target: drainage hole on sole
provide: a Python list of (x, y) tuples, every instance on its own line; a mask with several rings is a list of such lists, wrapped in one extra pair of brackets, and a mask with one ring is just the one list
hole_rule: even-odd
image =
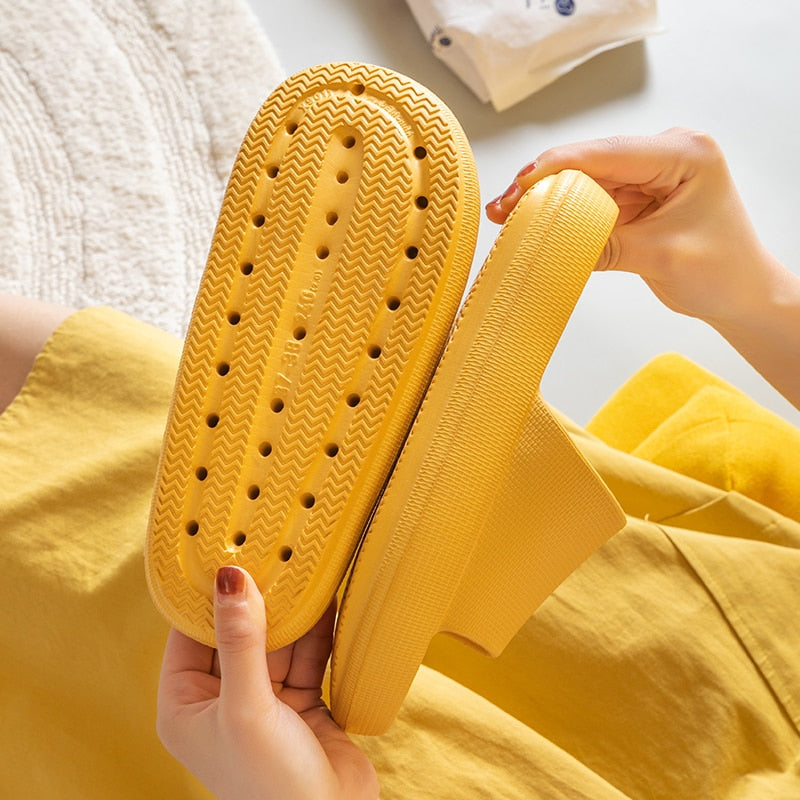
[(307, 332), (304, 327), (301, 326), (296, 328), (293, 332), (293, 338), (298, 341), (305, 339)]
[(419, 251), (417, 247), (413, 246), (406, 247), (405, 253), (407, 258), (412, 259), (418, 258)]
[(216, 428), (220, 421), (220, 418), (218, 414), (213, 413), (206, 416), (206, 421), (207, 427), (212, 428)]
[(332, 226), (337, 223), (339, 218), (336, 212), (331, 211), (326, 214), (326, 221), (328, 225)]
[(245, 543), (247, 538), (245, 532), (237, 532), (233, 539), (234, 545), (238, 547), (242, 547)]
[(300, 496), (300, 502), (303, 507), (307, 509), (311, 509), (315, 504), (316, 500), (315, 496), (311, 493), (305, 493)]
[(323, 260), (327, 258), (330, 253), (329, 248), (323, 245), (317, 248), (316, 254), (318, 259)]
[(429, 201), (426, 196), (420, 195), (415, 200), (416, 207), (420, 209), (424, 209), (428, 207)]
[(241, 264), (240, 269), (243, 275), (248, 275), (252, 274), (253, 270), (253, 264), (249, 262), (244, 262), (246, 263)]
[(324, 451), (326, 455), (331, 458), (335, 457), (339, 452), (339, 446), (335, 443), (330, 443), (325, 446)]
[(274, 398), (271, 403), (271, 407), (272, 411), (276, 413), (280, 413), (284, 408), (284, 402), (279, 398)]
[(193, 520), (186, 523), (186, 531), (189, 536), (195, 536), (199, 531), (199, 523)]
[(356, 393), (352, 393), (347, 397), (346, 402), (349, 407), (353, 408), (359, 405), (361, 401), (361, 397)]
[(292, 559), (293, 551), (291, 547), (285, 546), (279, 550), (278, 556), (281, 561), (285, 563)]
[(426, 148), (422, 146), (417, 146), (414, 151), (414, 156), (419, 160), (424, 160), (427, 156), (427, 152)]
[(269, 178), (276, 178), (279, 172), (279, 169), (277, 165), (269, 165), (266, 170), (266, 172)]
[(197, 480), (202, 481), (206, 480), (208, 474), (208, 470), (204, 467), (201, 466), (196, 469), (195, 473)]
[(400, 306), (400, 299), (394, 296), (387, 299), (387, 308), (392, 311), (397, 310)]
[(287, 133), (291, 134), (290, 135), (295, 133), (298, 127), (297, 123), (292, 121), (287, 123), (286, 128)]
[(256, 485), (251, 485), (247, 491), (247, 495), (250, 500), (254, 500), (258, 498), (260, 494), (260, 488)]
[(349, 179), (349, 174), (345, 171), (340, 171), (337, 175), (337, 182), (341, 184), (346, 183)]
[(371, 345), (368, 349), (368, 354), (371, 359), (377, 359), (381, 356), (382, 350), (379, 345)]
[(263, 457), (268, 457), (272, 452), (272, 445), (268, 442), (262, 442), (259, 446), (258, 451), (259, 449), (259, 454)]
[(241, 314), (238, 312), (232, 312), (228, 314), (228, 320), (229, 324), (234, 325), (238, 325), (241, 320)]
[(350, 135), (346, 136), (342, 139), (342, 144), (344, 148), (349, 149), (354, 148), (356, 141), (355, 137)]
[(253, 215), (252, 222), (255, 227), (262, 227), (265, 223), (265, 216), (261, 214)]
[(365, 92), (365, 88), (364, 84), (360, 83), (354, 83), (351, 88), (353, 95), (360, 95)]
[(216, 370), (219, 376), (223, 376), (227, 375), (230, 371), (230, 365), (226, 362), (220, 362), (217, 366)]

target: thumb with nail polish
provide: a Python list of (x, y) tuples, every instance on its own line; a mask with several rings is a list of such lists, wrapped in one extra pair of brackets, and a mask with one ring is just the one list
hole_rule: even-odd
[(378, 796), (377, 778), (371, 763), (336, 724), (322, 701), (322, 681), (331, 650), (336, 609), (333, 604), (314, 628), (295, 643), (272, 653), (266, 654), (266, 617), (262, 593), (249, 573), (235, 566), (222, 566), (216, 576), (214, 604), (216, 651), (173, 629), (168, 638), (159, 687), (158, 732), (166, 748), (221, 800), (246, 797), (281, 798), (373, 798)]

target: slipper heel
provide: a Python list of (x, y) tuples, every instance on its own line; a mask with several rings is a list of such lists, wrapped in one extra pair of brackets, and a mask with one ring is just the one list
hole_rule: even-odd
[(333, 64), (309, 69), (287, 80), (268, 98), (250, 127), (233, 168), (187, 335), (163, 447), (146, 546), (147, 576), (153, 600), (172, 625), (198, 640), (213, 646), (213, 591), (215, 572), (224, 564), (237, 564), (252, 573), (266, 601), (270, 650), (292, 642), (313, 626), (335, 594), (404, 441), (451, 330), (469, 272), (480, 213), (476, 171), (466, 137), (450, 112), (429, 90), (389, 70), (362, 64)]
[(624, 515), (596, 473), (577, 450), (539, 395), (541, 376), (617, 218), (617, 208), (605, 192), (583, 174), (570, 170), (540, 182), (524, 196), (505, 225), (471, 292), (357, 557), (344, 596), (335, 641), (332, 669), (332, 707), (335, 720), (352, 732), (376, 734), (387, 729), (398, 710), (432, 639), (439, 631), (461, 637), (488, 654), (497, 656), (538, 606), (589, 554), (624, 525)]

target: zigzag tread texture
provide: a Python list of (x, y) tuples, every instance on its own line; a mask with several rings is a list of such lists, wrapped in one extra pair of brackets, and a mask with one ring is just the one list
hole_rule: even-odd
[(184, 348), (164, 442), (147, 538), (146, 566), (153, 601), (174, 627), (213, 646), (213, 583), (217, 569), (225, 563), (244, 567), (255, 577), (267, 605), (270, 650), (291, 642), (312, 626), (336, 591), (404, 440), (445, 343), (467, 279), (477, 227), (478, 192), (472, 159), (465, 137), (449, 111), (430, 92), (398, 74), (369, 65), (337, 64), (308, 69), (283, 83), (265, 103), (247, 133), (230, 178)]

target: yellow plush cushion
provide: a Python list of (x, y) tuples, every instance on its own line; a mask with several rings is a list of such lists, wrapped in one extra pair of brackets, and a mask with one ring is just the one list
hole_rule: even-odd
[(785, 420), (760, 406), (741, 392), (682, 356), (669, 354), (654, 359), (626, 383), (588, 424), (587, 429), (611, 445), (641, 458), (724, 490), (738, 492), (795, 519), (800, 519), (800, 432)]

